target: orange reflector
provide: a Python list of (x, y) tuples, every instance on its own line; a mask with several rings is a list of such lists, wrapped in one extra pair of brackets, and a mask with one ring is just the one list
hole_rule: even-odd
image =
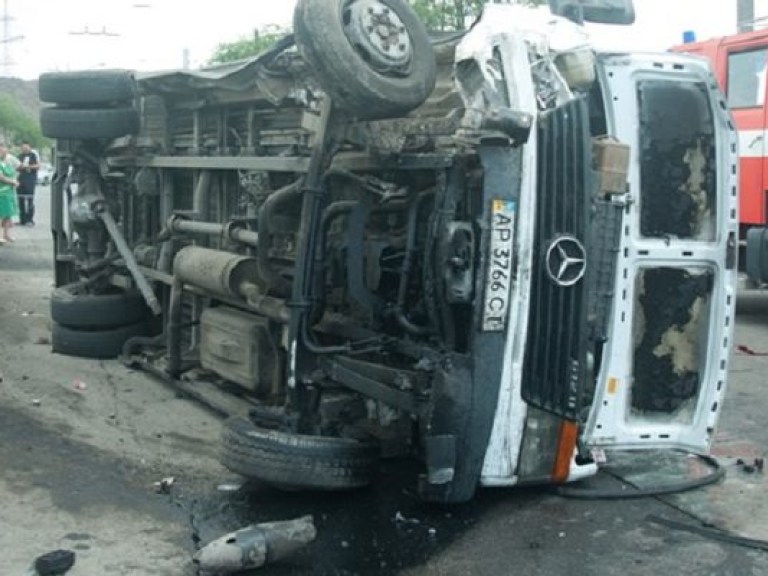
[(569, 477), (571, 463), (575, 451), (578, 438), (578, 423), (571, 421), (564, 421), (561, 425), (558, 441), (558, 445), (557, 454), (552, 474), (552, 480), (556, 483), (565, 483)]
[(607, 392), (612, 395), (616, 393), (618, 388), (618, 379), (616, 378), (610, 378), (608, 382)]

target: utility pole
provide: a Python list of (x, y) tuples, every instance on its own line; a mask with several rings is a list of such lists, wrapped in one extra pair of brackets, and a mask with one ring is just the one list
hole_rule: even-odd
[(754, 0), (737, 0), (736, 10), (737, 8), (737, 32), (744, 32), (753, 31), (755, 28), (755, 11)]
[(0, 36), (0, 43), (3, 47), (3, 57), (0, 65), (2, 68), (2, 75), (7, 77), (10, 76), (10, 69), (16, 63), (11, 59), (10, 46), (11, 43), (22, 40), (24, 37), (19, 35), (15, 36), (11, 36), (11, 22), (13, 19), (10, 15), (8, 6), (9, 0), (3, 0), (3, 10), (0, 19), (2, 22), (2, 36)]

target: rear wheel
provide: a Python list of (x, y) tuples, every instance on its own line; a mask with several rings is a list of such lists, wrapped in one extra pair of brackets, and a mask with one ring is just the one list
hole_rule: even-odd
[(86, 292), (83, 284), (78, 282), (59, 287), (54, 290), (51, 297), (51, 317), (53, 321), (61, 325), (76, 329), (94, 329), (118, 327), (136, 323), (147, 318), (149, 311), (139, 291), (124, 291), (115, 289), (111, 292), (99, 294), (91, 294)]
[(314, 71), (319, 84), (338, 106), (363, 119), (384, 118), (401, 116), (422, 104), (435, 87), (436, 71), (435, 55), (426, 29), (411, 7), (401, 0), (299, 0), (294, 16), (294, 31), (296, 43), (303, 57)]
[(136, 133), (139, 128), (139, 117), (137, 111), (131, 107), (81, 109), (52, 107), (42, 109), (40, 115), (40, 124), (43, 135), (51, 138), (72, 139), (86, 139), (113, 138)]
[(54, 322), (52, 328), (52, 348), (53, 352), (65, 355), (98, 359), (116, 358), (122, 351), (123, 346), (127, 340), (136, 336), (150, 335), (151, 329), (150, 323), (145, 321), (114, 328), (91, 330), (75, 329), (64, 326)]
[(338, 490), (362, 487), (370, 483), (375, 472), (378, 459), (378, 450), (376, 446), (345, 438), (300, 435), (262, 428), (243, 418), (232, 418), (226, 422), (222, 440), (223, 444), (222, 463), (231, 470), (248, 478), (254, 478), (276, 486), (294, 489)]
[(125, 70), (86, 70), (70, 72), (55, 72), (45, 73), (40, 76), (38, 89), (41, 101), (51, 103), (79, 106), (113, 102), (123, 102), (132, 100), (136, 93), (136, 82), (133, 72)]

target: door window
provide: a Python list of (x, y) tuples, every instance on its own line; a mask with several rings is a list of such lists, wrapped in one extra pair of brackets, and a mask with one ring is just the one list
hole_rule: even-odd
[(716, 236), (717, 182), (716, 137), (708, 88), (704, 82), (671, 82), (667, 80), (641, 80), (637, 85), (641, 129), (639, 137), (641, 169), (641, 234), (647, 238), (673, 238), (712, 241)]
[(768, 48), (728, 54), (728, 82), (727, 86), (729, 107), (733, 109), (738, 108), (760, 107), (764, 104), (765, 92), (766, 68), (768, 60)]

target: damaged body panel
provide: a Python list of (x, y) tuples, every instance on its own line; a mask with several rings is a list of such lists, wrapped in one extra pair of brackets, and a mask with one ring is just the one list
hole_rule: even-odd
[[(671, 446), (700, 452), (708, 449), (722, 403), (734, 321), (736, 266), (731, 254), (738, 227), (736, 188), (736, 134), (728, 116), (719, 113), (726, 108), (706, 64), (691, 57), (605, 55), (599, 65), (605, 98), (620, 102), (628, 112), (608, 117), (609, 131), (637, 150), (630, 173), (630, 191), (637, 191), (626, 211), (620, 247), (622, 256), (614, 290), (618, 298), (597, 381), (597, 398), (588, 425), (591, 444), (634, 448)], [(644, 129), (635, 131), (635, 116)]]
[[(723, 387), (732, 313), (734, 272), (726, 255), (734, 208), (723, 192), (732, 182), (729, 122), (705, 69), (685, 58), (666, 56), (658, 63), (629, 55), (598, 55), (580, 25), (566, 19), (518, 6), (490, 4), (470, 32), (431, 39), (406, 4), (395, 0), (354, 0), (340, 3), (299, 0), (292, 35), (253, 60), (208, 70), (139, 74), (134, 91), (110, 96), (135, 110), (139, 129), (118, 138), (83, 138), (44, 121), (44, 129), (58, 139), (53, 218), (57, 286), (80, 282), (92, 295), (138, 286), (158, 314), (138, 337), (124, 341), (123, 360), (169, 381), (233, 417), (225, 425), (222, 462), (233, 471), (284, 487), (336, 490), (369, 484), (380, 457), (411, 456), (422, 462), (417, 487), (424, 500), (466, 502), (478, 487), (573, 481), (597, 471), (588, 448), (604, 444), (647, 445), (625, 439), (651, 433), (650, 445), (703, 449), (711, 435)], [(668, 107), (687, 106), (685, 124), (670, 125)], [(367, 29), (356, 24), (370, 17), (381, 23), (362, 41)], [(51, 99), (55, 117), (66, 117), (69, 106)], [(672, 302), (664, 314), (655, 313), (661, 302)], [(390, 33), (410, 41), (391, 45)]]

